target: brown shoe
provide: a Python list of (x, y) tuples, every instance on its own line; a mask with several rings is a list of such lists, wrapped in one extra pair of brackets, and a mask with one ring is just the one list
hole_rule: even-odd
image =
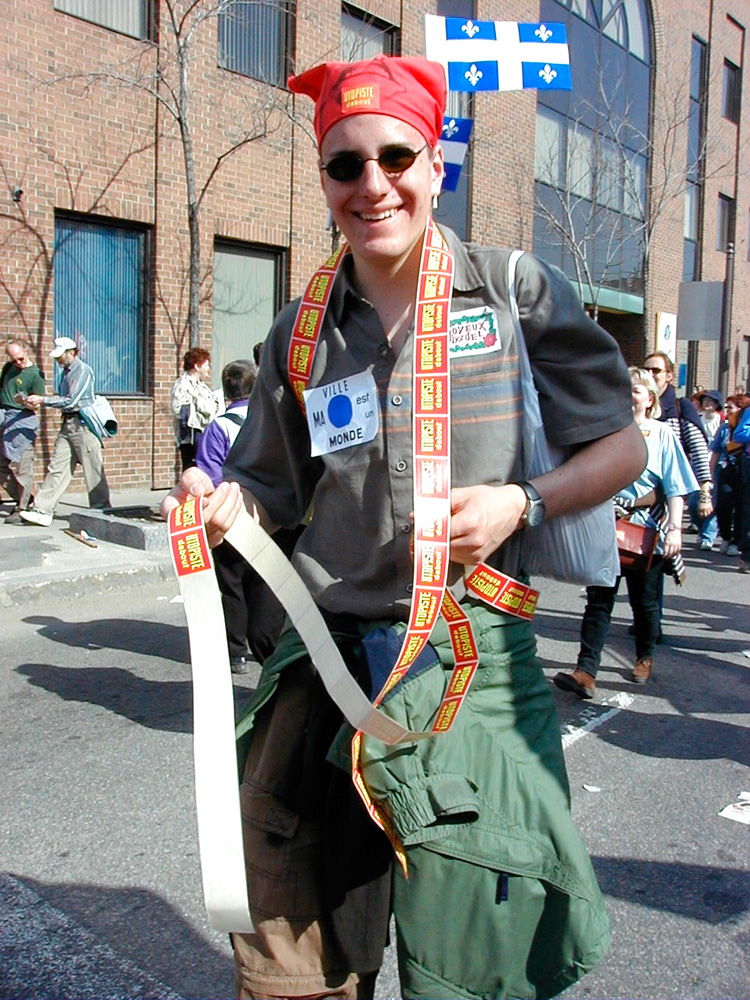
[(631, 680), (636, 683), (643, 684), (650, 680), (652, 675), (653, 661), (653, 657), (645, 657), (637, 660), (631, 675)]
[(595, 680), (591, 675), (582, 669), (577, 668), (570, 673), (560, 672), (553, 678), (553, 682), (560, 688), (573, 693), (584, 699), (593, 699), (595, 692)]

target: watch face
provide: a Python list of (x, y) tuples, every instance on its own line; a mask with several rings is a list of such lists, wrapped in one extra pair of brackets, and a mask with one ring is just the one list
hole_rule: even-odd
[(526, 523), (528, 527), (535, 527), (542, 522), (544, 515), (544, 505), (540, 502), (532, 504), (526, 516)]

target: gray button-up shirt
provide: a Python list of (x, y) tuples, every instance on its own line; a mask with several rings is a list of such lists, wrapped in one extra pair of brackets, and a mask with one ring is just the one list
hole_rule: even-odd
[[(362, 372), (371, 372), (378, 391), (380, 429), (371, 441), (312, 458), (307, 421), (290, 387), (287, 367), (288, 347), (298, 303), (292, 303), (279, 314), (264, 346), (259, 377), (250, 400), (248, 417), (226, 461), (225, 476), (248, 488), (279, 526), (295, 527), (312, 504), (312, 520), (297, 546), (293, 561), (318, 604), (329, 611), (371, 618), (408, 619), (412, 576), (411, 544), (413, 499), (412, 394), (413, 331), (397, 357), (391, 349), (374, 308), (355, 292), (345, 264), (336, 281), (313, 365), (309, 388), (326, 385)], [(481, 348), (451, 353), (451, 465), (453, 486), (500, 485), (521, 479), (522, 402), (515, 331), (507, 302), (507, 251), (462, 245), (452, 232), (445, 231), (456, 260), (451, 320), (489, 311), (491, 332)], [(547, 434), (553, 444), (576, 447), (626, 427), (632, 420), (630, 381), (616, 342), (585, 315), (566, 277), (527, 254), (519, 263), (515, 281), (521, 321), (540, 397)], [(520, 572), (518, 539), (512, 537), (487, 561), (513, 576)]]

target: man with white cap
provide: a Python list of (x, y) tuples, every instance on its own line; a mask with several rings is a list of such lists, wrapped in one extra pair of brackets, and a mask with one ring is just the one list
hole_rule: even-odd
[[(451, 644), (447, 612), (406, 675), (391, 683), (413, 603), (419, 615), (425, 593), (411, 560), (429, 535), (449, 549), (448, 583), (460, 591), (463, 567), (486, 562), (488, 574), (526, 594), (520, 538), (544, 519), (606, 500), (641, 472), (646, 454), (632, 419), (628, 374), (614, 342), (587, 317), (565, 278), (529, 256), (521, 258), (516, 279), (521, 322), (551, 441), (569, 447), (572, 457), (552, 473), (524, 482), (521, 454), (522, 409), (517, 335), (508, 303), (508, 252), (462, 244), (452, 232), (433, 226), (430, 209), (444, 175), (439, 141), (445, 105), (445, 78), (441, 66), (419, 58), (379, 57), (357, 63), (327, 63), (289, 80), (290, 90), (314, 99), (320, 179), (329, 209), (349, 249), (316, 272), (303, 299), (282, 310), (268, 335), (246, 422), (223, 468), (227, 481), (216, 487), (196, 470), (186, 472), (163, 508), (202, 493), (210, 543), (219, 544), (243, 503), (268, 531), (313, 515), (292, 557), (355, 677), (387, 714), (412, 730), (434, 730), (462, 650)], [(285, 630), (238, 729), (245, 768), (241, 791), (250, 906), (256, 933), (233, 936), (238, 997), (372, 997), (393, 907), (403, 998), (554, 996), (596, 964), (608, 945), (608, 922), (589, 860), (570, 818), (568, 789), (554, 704), (535, 652), (533, 628), (518, 608), (505, 612), (467, 595), (456, 598), (479, 651), (477, 672), (451, 729), (432, 738), (393, 747), (353, 736), (328, 697), (294, 629)], [(419, 559), (423, 579), (437, 564)]]
[(27, 404), (35, 408), (49, 407), (62, 410), (62, 425), (55, 442), (54, 450), (42, 485), (36, 494), (33, 508), (20, 513), (24, 522), (47, 527), (51, 524), (56, 506), (69, 484), (76, 467), (81, 465), (88, 492), (89, 503), (92, 508), (105, 509), (111, 506), (109, 489), (104, 469), (101, 441), (85, 422), (81, 413), (82, 409), (94, 403), (95, 394), (93, 369), (78, 357), (78, 347), (75, 341), (67, 336), (55, 339), (50, 357), (54, 358), (63, 370), (59, 394), (50, 396), (28, 395)]

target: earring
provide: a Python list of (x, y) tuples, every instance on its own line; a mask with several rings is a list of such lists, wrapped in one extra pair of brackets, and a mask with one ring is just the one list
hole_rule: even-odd
[(439, 197), (438, 195), (434, 195), (432, 199), (432, 208), (433, 210), (437, 210), (439, 206)]

